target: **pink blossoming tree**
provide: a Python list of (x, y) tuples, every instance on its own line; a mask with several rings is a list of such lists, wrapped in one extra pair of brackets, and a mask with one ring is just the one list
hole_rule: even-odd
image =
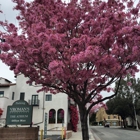
[[(110, 0), (106, 1), (102, 0), (94, 0), (93, 2), (89, 0), (81, 0), (79, 3), (78, 0), (71, 0), (68, 4), (60, 0), (35, 0), (29, 4), (23, 0), (13, 0), (17, 5), (13, 8), (21, 12), (17, 18), (21, 32), (20, 35), (16, 26), (7, 22), (0, 22), (1, 26), (6, 30), (0, 32), (0, 38), (6, 40), (0, 44), (0, 48), (2, 52), (0, 55), (0, 59), (5, 63), (17, 74), (21, 73), (30, 79), (28, 83), (34, 82), (42, 85), (42, 90), (49, 91), (54, 94), (61, 92), (65, 93), (76, 102), (79, 108), (80, 117), (82, 132), (82, 140), (89, 140), (87, 120), (87, 117), (92, 107), (99, 103), (116, 95), (118, 90), (114, 91), (114, 94), (104, 98), (100, 95), (101, 91), (109, 91), (111, 90), (109, 86), (114, 82), (118, 80), (119, 81), (128, 74), (134, 76), (136, 71), (138, 72), (137, 66), (140, 60), (140, 26), (138, 23), (140, 4), (134, 4), (132, 0)], [(90, 105), (86, 106), (90, 103)]]

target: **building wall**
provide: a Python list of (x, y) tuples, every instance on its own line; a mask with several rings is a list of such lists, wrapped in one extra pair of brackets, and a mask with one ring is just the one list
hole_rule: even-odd
[(120, 125), (121, 119), (121, 117), (116, 114), (114, 114), (108, 115), (103, 107), (101, 107), (96, 114), (96, 122), (100, 123), (100, 124), (104, 125), (105, 121), (106, 122), (110, 123), (111, 126), (116, 126)]
[(0, 120), (6, 118), (7, 108), (8, 105), (12, 105), (13, 102), (12, 97), (12, 93), (15, 89), (15, 84), (12, 84), (11, 86), (11, 82), (7, 80), (3, 79), (5, 78), (0, 78), (0, 91), (4, 91), (4, 95), (2, 98), (0, 95), (0, 107), (3, 111), (3, 113), (1, 117), (0, 115)]
[(12, 83), (10, 81), (4, 78), (0, 77), (0, 84), (7, 84)]
[[(54, 109), (56, 112), (56, 120), (57, 118), (57, 112), (59, 109), (63, 109), (64, 111), (64, 122), (63, 126), (66, 127), (67, 127), (68, 119), (68, 97), (66, 94), (62, 93), (60, 93), (53, 95), (50, 93), (45, 93), (44, 91), (38, 92), (40, 93), (36, 92), (42, 87), (40, 86), (30, 85), (26, 84), (26, 81), (29, 80), (22, 75), (18, 75), (16, 80), (16, 84), (15, 86), (11, 86), (7, 88), (4, 88), (4, 89), (0, 87), (0, 90), (4, 90), (5, 96), (8, 98), (0, 98), (0, 104), (4, 110), (4, 112), (2, 116), (1, 115), (1, 120), (6, 118), (7, 106), (13, 104), (13, 102), (20, 99), (20, 93), (23, 92), (25, 93), (25, 97), (24, 100), (28, 102), (30, 104), (32, 99), (32, 95), (38, 95), (39, 103), (39, 105), (37, 106), (33, 106), (33, 118), (32, 116), (33, 125), (37, 125), (40, 126), (40, 129), (44, 129), (44, 119), (45, 113), (47, 113), (49, 118), (49, 113), (50, 109)], [(60, 124), (57, 123), (51, 124), (48, 123), (49, 120), (47, 118), (47, 124), (48, 122), (47, 128), (48, 130), (56, 128), (59, 130), (63, 129), (62, 128), (62, 123)], [(52, 95), (52, 101), (46, 101), (46, 95), (48, 95), (48, 94)], [(12, 92), (16, 93), (15, 94), (14, 96), (14, 100), (12, 100)]]

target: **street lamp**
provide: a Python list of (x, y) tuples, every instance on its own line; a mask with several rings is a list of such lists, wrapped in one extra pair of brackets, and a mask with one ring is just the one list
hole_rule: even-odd
[(138, 126), (138, 122), (137, 119), (135, 106), (134, 102), (135, 98), (135, 95), (133, 95), (133, 102), (134, 112), (136, 123), (136, 130), (139, 130)]

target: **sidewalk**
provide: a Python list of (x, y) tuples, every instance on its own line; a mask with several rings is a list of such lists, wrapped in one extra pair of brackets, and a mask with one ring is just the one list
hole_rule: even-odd
[[(46, 140), (51, 140), (49, 139), (54, 140), (61, 139), (61, 131), (49, 131), (48, 134), (48, 139), (43, 139)], [(66, 140), (82, 140), (82, 134), (81, 130), (76, 131), (78, 132), (72, 132), (72, 136), (69, 138), (64, 139)], [(94, 136), (93, 138), (93, 133), (92, 135), (90, 128), (89, 130), (89, 137), (90, 139), (88, 140), (95, 140)], [(56, 136), (54, 138), (51, 136)]]
[[(72, 132), (72, 137), (71, 137), (68, 139), (65, 140), (82, 140), (82, 132), (80, 131), (76, 131), (78, 132)], [(88, 140), (95, 140), (94, 136), (93, 138), (93, 133), (92, 135), (90, 128), (89, 130), (89, 137), (90, 139)]]

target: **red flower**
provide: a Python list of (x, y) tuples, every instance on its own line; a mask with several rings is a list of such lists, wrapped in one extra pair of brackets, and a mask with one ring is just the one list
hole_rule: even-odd
[(79, 120), (77, 107), (76, 106), (72, 106), (71, 104), (70, 109), (70, 113), (72, 126), (72, 129), (75, 133), (77, 130), (77, 125)]
[(0, 107), (0, 117), (3, 113), (3, 111)]

